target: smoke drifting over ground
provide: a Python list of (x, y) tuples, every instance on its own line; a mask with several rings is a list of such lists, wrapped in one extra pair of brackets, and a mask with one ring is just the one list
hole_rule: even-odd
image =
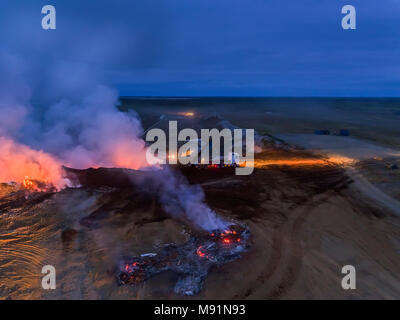
[[(10, 114), (10, 121), (3, 125), (0, 137), (0, 180), (22, 182), (25, 178), (50, 182), (60, 189), (67, 184), (63, 178), (62, 165), (82, 169), (90, 167), (118, 167), (136, 169), (147, 167), (145, 142), (140, 138), (143, 132), (140, 121), (135, 113), (125, 113), (118, 110), (118, 93), (110, 87), (99, 83), (87, 88), (86, 94), (79, 97), (64, 95), (55, 103), (34, 108), (27, 100), (17, 104), (17, 96), (0, 95), (0, 113), (4, 119)], [(226, 228), (228, 224), (218, 217), (204, 202), (204, 194), (200, 186), (190, 186), (185, 179), (167, 168), (152, 170), (151, 178), (141, 181), (134, 181), (142, 188), (146, 186), (150, 192), (156, 192), (165, 211), (176, 218), (189, 220), (198, 227), (209, 230)], [(1, 87), (2, 91), (7, 92), (6, 87)], [(71, 69), (72, 73), (82, 71)], [(15, 88), (17, 94), (19, 89)]]
[[(10, 12), (20, 23), (18, 30), (14, 30), (14, 38), (4, 38), (5, 34), (0, 34), (4, 44), (0, 56), (0, 182), (14, 181), (22, 184), (27, 179), (50, 183), (60, 190), (67, 185), (62, 166), (84, 169), (91, 167), (116, 167), (138, 169), (148, 166), (145, 155), (146, 149), (142, 136), (143, 129), (136, 113), (119, 112), (118, 107), (118, 93), (108, 81), (107, 72), (127, 61), (137, 61), (141, 68), (153, 66), (159, 57), (151, 53), (158, 47), (162, 38), (157, 30), (166, 30), (160, 24), (163, 20), (160, 12), (147, 5), (135, 11), (134, 15), (151, 15), (158, 24), (144, 30), (127, 30), (123, 24), (115, 24), (114, 10), (109, 17), (93, 17), (90, 29), (88, 21), (81, 21), (74, 10), (69, 10), (60, 3), (55, 6), (70, 18), (64, 28), (58, 26), (54, 32), (43, 32), (39, 25), (34, 28), (38, 16), (32, 5), (27, 4), (23, 18), (19, 10)], [(209, 230), (227, 226), (204, 202), (204, 195), (200, 186), (191, 186), (175, 173), (167, 169), (163, 170), (152, 170), (151, 192), (156, 191), (165, 211), (178, 218), (190, 220), (197, 226)], [(27, 39), (25, 34), (21, 34), (21, 29), (31, 30), (31, 39)], [(118, 20), (131, 19), (130, 15), (121, 16), (122, 10), (118, 11)], [(2, 21), (10, 23), (10, 15)], [(141, 17), (137, 17), (144, 24), (148, 23)], [(143, 181), (142, 187), (149, 181)], [(38, 39), (38, 44), (32, 39)]]
[(210, 231), (218, 229), (225, 229), (231, 224), (219, 216), (205, 204), (205, 196), (202, 188), (198, 185), (190, 185), (186, 178), (178, 172), (173, 171), (167, 167), (163, 167), (162, 169), (156, 168), (146, 172), (147, 174), (142, 177), (137, 177), (131, 181), (142, 189), (150, 193), (156, 193), (162, 206), (167, 213), (176, 218), (182, 220), (191, 221), (196, 227)]
[(160, 200), (166, 212), (174, 216), (185, 217), (196, 225), (196, 226), (210, 231), (218, 229), (225, 229), (228, 227), (229, 223), (217, 216), (215, 212), (208, 207), (204, 202), (204, 193), (202, 188), (197, 185), (190, 185), (171, 172), (165, 170), (163, 174), (167, 176), (166, 179), (160, 179), (161, 184), (160, 193)]

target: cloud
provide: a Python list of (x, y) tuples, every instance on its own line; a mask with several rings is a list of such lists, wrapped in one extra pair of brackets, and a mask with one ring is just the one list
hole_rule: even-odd
[[(57, 30), (48, 32), (40, 29), (40, 13), (41, 1), (22, 0), (17, 2), (2, 3), (0, 12), (1, 22), (0, 38), (5, 47), (40, 62), (36, 74), (55, 68), (53, 60), (88, 64), (91, 71), (100, 70), (98, 77), (106, 78), (122, 90), (123, 95), (161, 94), (184, 95), (192, 94), (293, 95), (393, 95), (398, 93), (395, 85), (399, 80), (398, 74), (387, 72), (391, 67), (398, 68), (399, 45), (396, 40), (400, 35), (399, 8), (393, 0), (378, 2), (370, 0), (354, 0), (353, 4), (357, 10), (357, 30), (345, 31), (341, 28), (341, 7), (348, 3), (344, 1), (265, 1), (223, 0), (219, 1), (195, 0), (187, 2), (178, 0), (131, 2), (118, 0), (111, 2), (102, 0), (93, 5), (93, 1), (54, 1), (58, 19)], [(83, 81), (86, 74), (80, 74)]]

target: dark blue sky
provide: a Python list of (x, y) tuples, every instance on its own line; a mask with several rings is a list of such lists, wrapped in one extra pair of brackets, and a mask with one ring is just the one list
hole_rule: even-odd
[[(93, 73), (117, 87), (122, 95), (164, 95), (281, 96), (400, 96), (400, 0), (394, 0), (300, 0), (217, 0), (125, 0), (66, 0), (49, 1), (29, 0), (4, 0), (0, 5), (0, 30), (1, 51), (14, 55), (27, 62), (28, 68), (37, 71), (30, 76), (39, 78), (52, 72), (62, 64), (62, 71), (67, 73), (70, 65), (80, 64), (80, 71), (68, 76), (70, 82), (89, 82)], [(45, 31), (41, 29), (41, 7), (46, 4), (54, 4), (57, 10), (57, 31)], [(341, 25), (341, 7), (346, 4), (355, 5), (357, 12), (357, 30), (342, 30)]]

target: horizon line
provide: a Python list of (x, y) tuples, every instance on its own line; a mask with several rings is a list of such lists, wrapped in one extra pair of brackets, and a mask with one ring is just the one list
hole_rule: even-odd
[(333, 99), (331, 98), (340, 99), (400, 99), (400, 96), (252, 96), (250, 95), (246, 96), (234, 95), (230, 96), (218, 95), (181, 95), (183, 96), (177, 95), (120, 95), (119, 98), (284, 98), (288, 99), (292, 98), (296, 99), (301, 98), (322, 98)]

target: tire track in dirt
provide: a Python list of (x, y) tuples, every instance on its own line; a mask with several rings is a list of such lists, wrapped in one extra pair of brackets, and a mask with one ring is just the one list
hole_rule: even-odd
[(291, 215), (288, 221), (283, 226), (281, 236), (284, 237), (288, 237), (287, 244), (283, 249), (281, 263), (283, 272), (277, 272), (276, 274), (278, 279), (276, 281), (270, 288), (264, 298), (267, 299), (277, 299), (283, 296), (295, 283), (301, 271), (303, 260), (303, 249), (301, 233), (304, 225), (310, 215), (320, 204), (324, 203), (336, 192), (332, 191), (329, 191), (325, 193), (318, 195), (303, 205), (295, 215)]
[(282, 238), (280, 233), (278, 230), (274, 230), (272, 247), (270, 256), (268, 260), (269, 262), (264, 270), (249, 287), (246, 291), (241, 293), (234, 296), (234, 299), (243, 299), (247, 298), (251, 295), (261, 286), (273, 275), (279, 264), (281, 258), (282, 252)]
[(299, 236), (302, 226), (305, 222), (311, 211), (310, 208), (306, 207), (301, 210), (296, 216), (289, 220), (288, 223), (285, 223), (281, 231), (281, 237), (290, 237), (284, 241), (287, 244), (282, 248), (283, 252), (281, 253), (280, 268), (284, 272), (276, 272), (277, 279), (270, 279), (276, 283), (272, 285), (265, 296), (266, 299), (276, 299), (283, 295), (295, 282), (301, 269), (302, 265), (303, 250), (300, 237)]
[(252, 298), (254, 294), (257, 298), (262, 297), (262, 299), (278, 299), (288, 291), (295, 283), (301, 270), (303, 255), (303, 247), (301, 241), (301, 233), (304, 224), (313, 210), (321, 203), (325, 202), (331, 192), (319, 195), (302, 204), (301, 208), (298, 208), (289, 215), (287, 220), (278, 227), (274, 232), (272, 239), (271, 253), (266, 266), (262, 273), (260, 273), (256, 279), (256, 284), (254, 281), (245, 292), (237, 295), (233, 298), (238, 299)]

